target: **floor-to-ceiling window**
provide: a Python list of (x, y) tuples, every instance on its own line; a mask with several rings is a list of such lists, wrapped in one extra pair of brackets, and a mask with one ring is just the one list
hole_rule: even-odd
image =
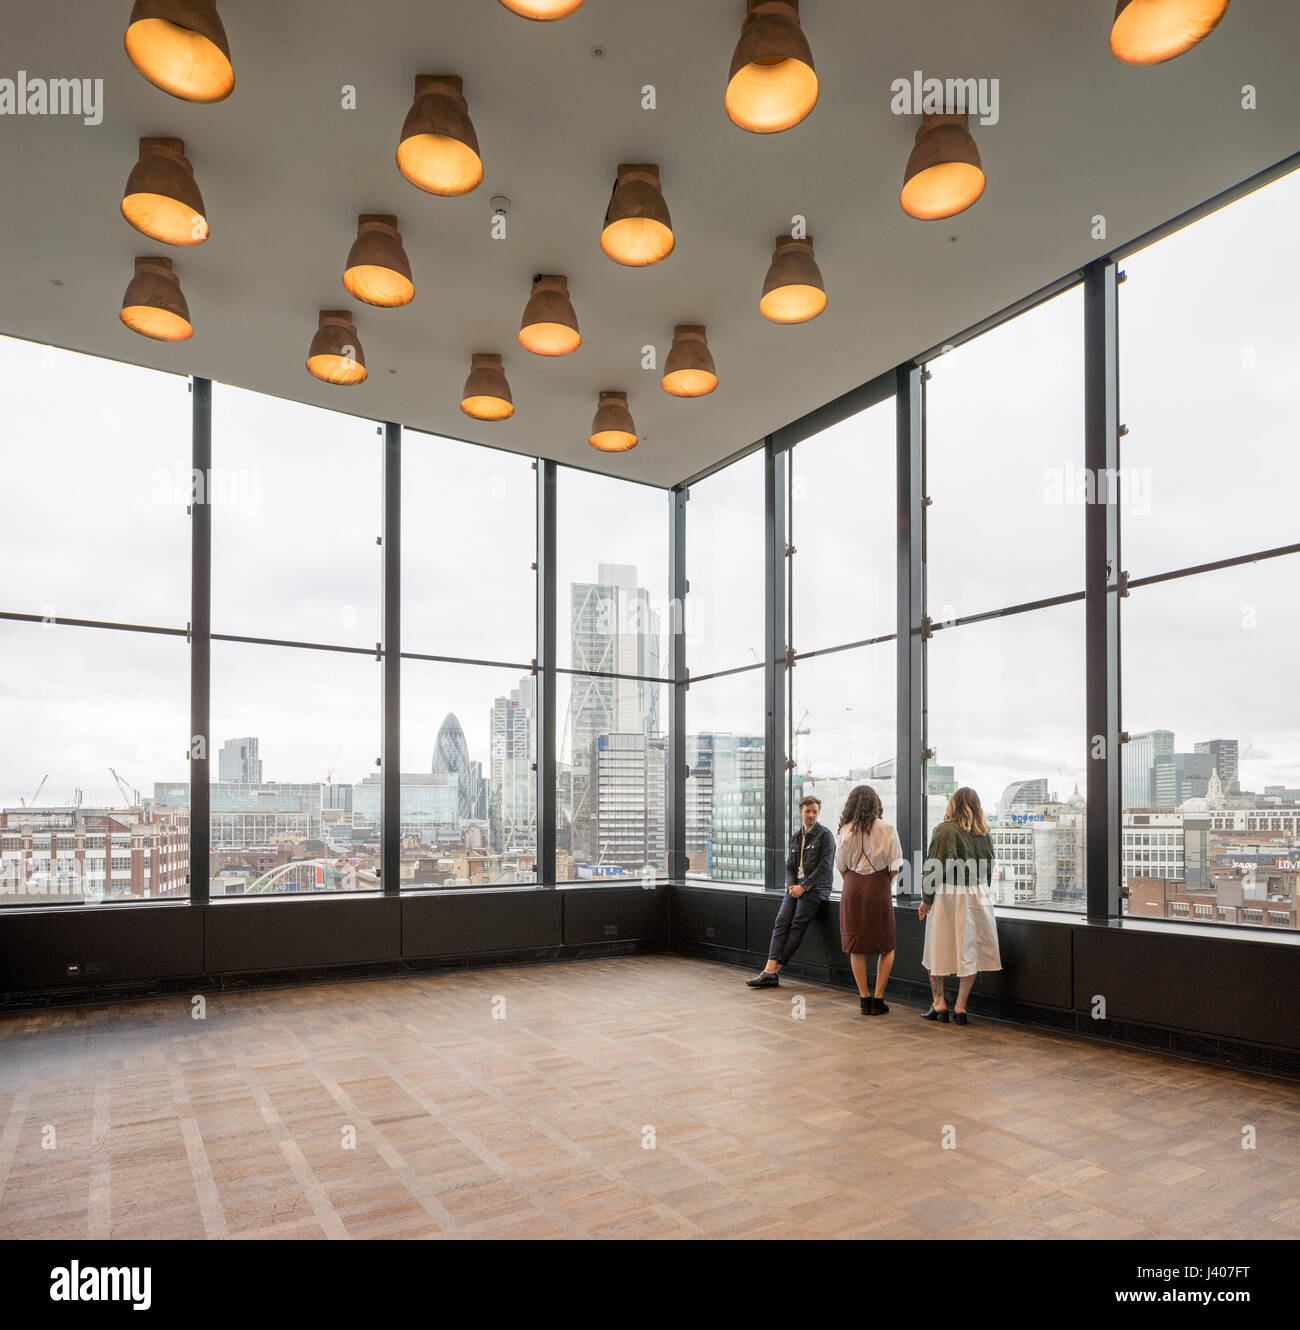
[(563, 467), (557, 473), (556, 530), (557, 671), (555, 719), (556, 789), (556, 881), (653, 881), (667, 874), (666, 784), (668, 779), (668, 577), (670, 506), (668, 491)]
[(216, 384), (212, 393), (211, 520), (212, 524), (211, 783), (211, 896), (217, 897), (376, 889), (380, 864), (379, 771), (382, 743), (380, 640), (382, 593), (382, 444), (379, 427), (369, 421)]
[(189, 672), (186, 629), (190, 616), (190, 401), (185, 378), (0, 337), (0, 399), (4, 405), (0, 565), (0, 675), (0, 906), (185, 898), (189, 891), (188, 801), (159, 799), (159, 789), (188, 790)]
[(1121, 370), (1121, 552), (1130, 590), (1122, 604), (1123, 724), (1130, 737), (1122, 752), (1124, 911), (1130, 915), (1196, 922), (1296, 929), (1300, 850), (1300, 731), (1295, 688), (1300, 641), (1300, 340), (1294, 313), (1294, 220), (1300, 205), (1299, 172), (1284, 177), (1131, 255), (1119, 293)]
[(763, 452), (758, 450), (691, 486), (686, 506), (686, 575), (689, 589), (683, 619), (689, 685), (686, 698), (686, 858), (688, 878), (761, 883), (765, 876), (767, 760), (765, 737), (765, 481)]
[(1093, 497), (1084, 463), (1083, 289), (1074, 287), (930, 361), (925, 389), (925, 608), (934, 632), (926, 644), (927, 761), (924, 769), (927, 833), (941, 820), (949, 796), (962, 785), (976, 789), (988, 818), (997, 857), (993, 886), (999, 905), (1076, 910), (1085, 909), (1086, 753), (1083, 590), (1084, 514)]
[(897, 714), (895, 623), (897, 610), (896, 433), (895, 400), (892, 395), (795, 445), (789, 454), (788, 626), (791, 664), (787, 674), (787, 822), (793, 827), (799, 800), (807, 794), (822, 799), (821, 821), (836, 831), (847, 796), (856, 785), (867, 784), (877, 790), (886, 822), (894, 822), (896, 806), (895, 739)]
[(530, 458), (409, 430), (402, 432), (402, 496), (401, 883), (402, 887), (505, 886), (536, 881), (538, 818), (537, 528), (537, 470)]

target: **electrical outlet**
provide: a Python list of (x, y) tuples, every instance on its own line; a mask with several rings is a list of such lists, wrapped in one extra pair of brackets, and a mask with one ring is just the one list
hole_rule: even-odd
[(606, 924), (604, 930), (605, 936), (617, 936), (618, 932), (618, 924)]
[(85, 974), (87, 977), (94, 976), (103, 976), (107, 974), (108, 968), (106, 963), (102, 962), (90, 962), (85, 965)]
[(81, 966), (77, 963), (68, 963), (66, 967), (66, 976), (70, 979), (76, 979), (81, 977)]

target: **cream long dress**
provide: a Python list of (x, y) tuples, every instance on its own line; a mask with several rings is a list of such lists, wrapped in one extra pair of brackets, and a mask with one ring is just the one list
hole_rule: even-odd
[[(993, 900), (987, 879), (994, 858), (990, 839), (973, 836), (951, 822), (936, 827), (927, 858), (944, 864), (943, 882), (937, 883), (932, 906), (926, 917), (922, 964), (933, 975), (966, 975), (1002, 969)], [(954, 870), (958, 864), (981, 864), (987, 865), (983, 872), (976, 870), (964, 874)]]

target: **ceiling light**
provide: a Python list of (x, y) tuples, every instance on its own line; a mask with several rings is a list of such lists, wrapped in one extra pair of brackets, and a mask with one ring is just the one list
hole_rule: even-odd
[(747, 0), (747, 13), (732, 61), (724, 101), (729, 117), (741, 128), (758, 133), (776, 133), (800, 123), (813, 109), (820, 93), (809, 45), (800, 25), (797, 0)]
[(1138, 65), (1149, 65), (1163, 62), (1183, 54), (1204, 39), (1217, 25), (1228, 9), (1229, 0), (1118, 0), (1110, 38), (1110, 48), (1113, 55), (1123, 62)]
[(493, 353), (474, 353), (471, 359), (471, 369), (463, 390), (460, 408), (466, 414), (479, 420), (496, 421), (507, 419), (514, 414), (513, 399), (504, 373), (502, 355)]
[(777, 238), (775, 252), (764, 282), (759, 311), (771, 321), (783, 324), (801, 323), (816, 317), (826, 307), (827, 298), (823, 279), (814, 257), (812, 237), (796, 238), (786, 235)]
[(637, 443), (636, 429), (628, 408), (626, 391), (600, 391), (598, 409), (594, 417), (589, 442), (592, 447), (604, 452), (623, 452), (635, 447)]
[(210, 235), (203, 200), (195, 179), (191, 164), (185, 156), (183, 140), (171, 138), (140, 138), (139, 157), (128, 177), (121, 206), (123, 215), (132, 226), (152, 239), (179, 247), (201, 244)]
[(960, 213), (977, 201), (984, 191), (986, 182), (979, 151), (970, 132), (967, 113), (926, 113), (907, 164), (900, 202), (905, 212), (914, 217), (925, 220), (941, 219)]
[(707, 395), (717, 387), (718, 381), (715, 364), (707, 343), (705, 325), (679, 325), (675, 327), (672, 347), (666, 360), (661, 384), (665, 391), (677, 397), (692, 398)]
[(135, 259), (135, 271), (123, 297), (120, 318), (127, 327), (142, 335), (158, 341), (180, 342), (193, 336), (188, 307), (169, 258), (148, 257)]
[(584, 0), (500, 0), (508, 9), (521, 16), (532, 20), (549, 21), (565, 17), (581, 6)]
[(669, 212), (661, 191), (658, 165), (650, 164), (620, 164), (616, 181), (607, 211), (600, 241), (602, 250), (615, 261), (630, 266), (645, 266), (660, 261), (671, 253), (675, 244)]
[(345, 386), (359, 384), (367, 378), (364, 356), (350, 310), (321, 310), (318, 317), (318, 328), (310, 345), (306, 366), (313, 375), (324, 382)]
[(570, 354), (580, 346), (581, 338), (575, 312), (568, 293), (567, 280), (564, 276), (540, 275), (534, 277), (532, 291), (523, 315), (518, 340), (524, 348), (538, 355), (559, 356)]
[(403, 247), (395, 216), (362, 214), (358, 218), (358, 232), (349, 252), (343, 277), (345, 288), (356, 298), (369, 304), (388, 308), (404, 306), (412, 300), (415, 292), (409, 262)]
[(234, 88), (235, 80), (226, 34), (213, 0), (135, 0), (125, 35), (125, 49), (134, 66), (152, 83), (178, 98), (198, 102), (214, 102), (226, 98)]
[(414, 101), (405, 119), (397, 152), (397, 163), (402, 174), (421, 189), (444, 196), (456, 196), (471, 192), (480, 182), (484, 173), (477, 137), (469, 117), (460, 76), (416, 76)]

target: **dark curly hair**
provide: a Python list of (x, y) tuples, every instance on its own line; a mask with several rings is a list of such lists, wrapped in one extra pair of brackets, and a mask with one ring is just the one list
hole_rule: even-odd
[(873, 787), (866, 785), (858, 785), (851, 791), (846, 801), (839, 823), (839, 829), (849, 826), (865, 834), (870, 833), (877, 820), (881, 818), (883, 811), (881, 801)]

